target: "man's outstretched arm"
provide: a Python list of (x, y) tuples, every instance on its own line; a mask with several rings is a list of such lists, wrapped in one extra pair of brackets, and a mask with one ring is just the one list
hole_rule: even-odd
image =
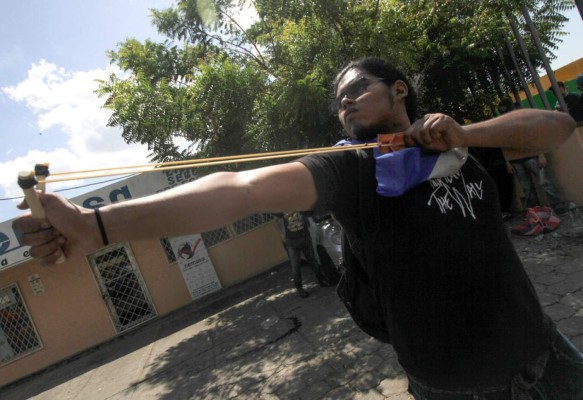
[[(99, 211), (110, 243), (139, 239), (175, 236), (195, 232), (203, 232), (220, 227), (255, 212), (275, 212), (312, 209), (316, 202), (317, 196), (312, 175), (302, 163), (294, 162), (280, 165), (236, 173), (222, 172), (206, 176), (194, 182), (154, 195), (101, 207)], [(24, 232), (23, 243), (31, 246), (31, 255), (50, 265), (60, 257), (61, 245), (67, 257), (83, 256), (96, 250), (103, 245), (93, 210), (82, 208), (72, 204), (60, 196), (50, 194), (40, 195), (48, 220), (34, 220), (29, 215), (16, 219), (13, 225), (16, 231)]]

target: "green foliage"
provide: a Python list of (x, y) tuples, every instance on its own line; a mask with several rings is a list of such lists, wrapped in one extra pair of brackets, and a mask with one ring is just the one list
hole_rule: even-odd
[[(162, 160), (330, 145), (341, 137), (341, 129), (334, 115), (329, 112), (330, 84), (338, 70), (350, 60), (364, 56), (379, 56), (390, 60), (412, 77), (420, 93), (421, 112), (446, 112), (462, 122), (481, 120), (494, 114), (497, 102), (517, 81), (514, 73), (507, 79), (495, 49), (502, 46), (509, 35), (508, 13), (520, 16), (522, 7), (527, 6), (550, 58), (560, 39), (565, 19), (561, 13), (574, 6), (570, 0), (481, 0), (474, 2), (463, 0), (254, 0), (258, 19), (245, 30), (237, 16), (245, 6), (244, 0), (179, 0), (174, 8), (152, 11), (153, 21), (159, 32), (168, 37), (165, 43), (139, 42), (130, 38), (109, 54), (112, 63), (117, 64), (124, 72), (101, 82), (98, 92), (106, 98), (105, 106), (114, 112), (108, 125), (121, 127), (125, 141), (147, 143), (155, 160)], [(531, 51), (533, 64), (540, 67), (541, 63), (523, 23), (520, 17), (521, 29)], [(191, 145), (180, 151), (176, 141), (187, 141)]]
[[(114, 111), (107, 125), (121, 127), (123, 138), (129, 143), (137, 142), (147, 144), (153, 159), (157, 161), (166, 161), (191, 157), (196, 146), (198, 156), (209, 156), (215, 154), (233, 155), (245, 151), (247, 132), (257, 97), (266, 81), (266, 75), (251, 67), (240, 66), (222, 53), (201, 51), (200, 47), (187, 46), (182, 49), (164, 44), (154, 44), (148, 41), (143, 45), (131, 39), (124, 43), (120, 52), (111, 55), (112, 62), (117, 62), (120, 67), (131, 72), (129, 77), (112, 74), (107, 81), (100, 81), (98, 92), (101, 96), (108, 96), (104, 106)], [(187, 142), (191, 145), (180, 151), (176, 143), (177, 138)]]

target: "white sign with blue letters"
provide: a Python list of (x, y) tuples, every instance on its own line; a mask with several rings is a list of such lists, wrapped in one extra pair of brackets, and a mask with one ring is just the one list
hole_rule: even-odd
[[(77, 197), (70, 199), (73, 203), (89, 208), (97, 208), (101, 206), (126, 200), (138, 198), (170, 189), (196, 179), (196, 175), (193, 169), (178, 169), (165, 171), (146, 173), (134, 176)], [(22, 245), (17, 234), (12, 229), (12, 220), (0, 223), (0, 271), (26, 261), (30, 258), (28, 247)]]

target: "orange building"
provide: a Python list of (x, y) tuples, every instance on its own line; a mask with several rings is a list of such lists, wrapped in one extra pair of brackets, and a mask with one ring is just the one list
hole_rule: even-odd
[[(579, 74), (583, 74), (583, 57), (577, 60), (554, 71), (553, 70), (556, 80), (564, 82), (570, 92), (578, 93), (576, 87), (574, 80)], [(548, 76), (544, 76), (540, 77), (541, 84), (544, 89), (549, 89), (551, 86), (551, 82)], [(556, 98), (552, 90), (546, 90), (545, 93), (551, 104), (555, 105)], [(535, 85), (531, 84), (529, 87), (530, 91), (534, 94), (538, 93)], [(535, 100), (539, 108), (543, 108), (542, 101), (538, 100), (535, 95)], [(521, 101), (526, 100), (526, 95), (521, 92)]]
[[(108, 246), (86, 257), (67, 259), (64, 264), (48, 268), (29, 258), (26, 247), (21, 247), (9, 221), (0, 225), (0, 387), (13, 382), (115, 337), (152, 319), (169, 313), (210, 293), (240, 282), (286, 261), (287, 255), (281, 243), (279, 227), (270, 214), (255, 214), (214, 231), (175, 238), (136, 241)], [(71, 200), (77, 203), (92, 207), (153, 193), (194, 179), (194, 174), (188, 170), (139, 175)]]

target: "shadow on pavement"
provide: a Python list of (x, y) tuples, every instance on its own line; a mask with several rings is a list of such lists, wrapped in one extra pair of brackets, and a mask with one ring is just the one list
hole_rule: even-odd
[[(283, 264), (262, 275), (193, 303), (43, 372), (22, 380), (0, 390), (0, 398), (13, 400), (34, 398), (39, 400), (50, 399), (192, 399), (207, 398), (314, 399), (329, 398), (412, 399), (406, 392), (407, 383), (391, 346), (382, 344), (361, 332), (352, 321), (332, 288), (319, 288), (309, 274), (306, 287), (312, 295), (305, 299), (300, 299), (292, 288), (289, 265)], [(513, 242), (545, 310), (579, 349), (583, 348), (583, 228), (576, 226), (567, 217), (556, 231), (535, 237), (512, 236)], [(507, 226), (520, 222), (520, 216), (516, 216)]]

